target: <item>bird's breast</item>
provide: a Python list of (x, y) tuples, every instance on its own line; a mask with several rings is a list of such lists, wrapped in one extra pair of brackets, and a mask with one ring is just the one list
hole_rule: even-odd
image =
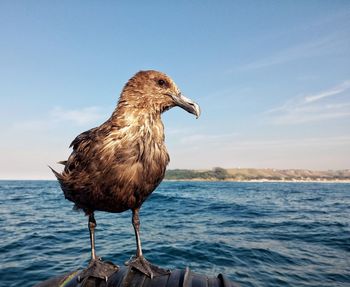
[(102, 148), (101, 157), (102, 155), (101, 163), (105, 180), (111, 184), (105, 188), (112, 191), (115, 196), (116, 201), (121, 202), (129, 208), (133, 206), (141, 205), (142, 203), (154, 190), (164, 178), (166, 167), (169, 161), (169, 156), (164, 141), (163, 125), (153, 124), (154, 125), (131, 125), (130, 126), (111, 133), (106, 139)]

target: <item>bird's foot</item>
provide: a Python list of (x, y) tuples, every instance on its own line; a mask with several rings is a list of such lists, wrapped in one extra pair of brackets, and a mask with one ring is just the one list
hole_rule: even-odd
[(111, 262), (105, 261), (105, 262), (100, 259), (102, 258), (97, 258), (99, 259), (92, 259), (89, 263), (88, 267), (81, 272), (78, 277), (78, 281), (81, 282), (84, 280), (88, 280), (90, 278), (95, 278), (104, 280), (107, 282), (108, 278), (119, 269), (119, 266), (115, 265)]
[(133, 256), (129, 261), (125, 262), (125, 265), (132, 267), (151, 278), (169, 274), (171, 270), (166, 270), (152, 264), (148, 261), (142, 256)]

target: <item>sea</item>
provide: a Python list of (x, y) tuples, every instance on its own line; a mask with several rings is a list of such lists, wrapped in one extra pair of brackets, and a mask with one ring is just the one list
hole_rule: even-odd
[[(145, 257), (154, 264), (172, 269), (183, 269), (187, 266), (195, 273), (216, 277), (220, 272), (241, 286), (313, 286), (317, 287), (350, 286), (350, 183), (284, 183), (218, 182), (163, 182), (141, 207), (141, 237)], [(0, 181), (0, 286), (32, 286), (51, 277), (87, 266), (90, 255), (89, 235), (86, 215), (73, 209), (73, 204), (65, 199), (56, 181)], [(96, 212), (96, 255), (122, 266), (135, 252), (135, 240), (131, 220), (131, 211), (118, 214)]]

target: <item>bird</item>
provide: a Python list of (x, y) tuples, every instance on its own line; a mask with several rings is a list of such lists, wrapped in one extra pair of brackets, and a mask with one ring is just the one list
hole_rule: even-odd
[[(152, 278), (158, 274), (162, 274), (162, 270), (148, 261), (143, 254), (141, 245), (139, 212), (143, 203), (163, 180), (170, 159), (165, 144), (164, 126), (161, 117), (162, 113), (177, 106), (194, 115), (198, 118), (201, 112), (198, 104), (183, 95), (173, 80), (164, 73), (154, 70), (138, 71), (124, 86), (121, 93), (115, 109), (110, 117), (99, 126), (79, 134), (70, 145), (72, 152), (66, 161), (58, 162), (64, 165), (63, 171), (59, 173), (50, 167), (55, 175), (66, 198), (74, 203), (76, 208), (84, 211), (88, 218), (88, 225), (90, 236), (91, 253), (90, 266), (99, 263), (95, 250), (95, 233), (96, 221), (94, 215), (95, 210), (114, 213), (120, 213), (128, 210), (132, 210), (132, 224), (134, 229), (136, 241), (136, 254), (126, 264), (133, 267)], [(102, 271), (102, 274), (93, 274), (96, 278), (108, 277)], [(85, 276), (92, 275), (88, 271)]]

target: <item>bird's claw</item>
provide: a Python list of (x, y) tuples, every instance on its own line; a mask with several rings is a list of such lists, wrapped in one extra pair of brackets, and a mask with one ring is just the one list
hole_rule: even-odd
[(97, 278), (107, 281), (110, 275), (116, 272), (119, 268), (118, 266), (110, 262), (104, 262), (100, 259), (102, 258), (96, 258), (98, 259), (91, 260), (87, 268), (80, 273), (78, 277), (78, 282), (80, 282), (90, 277)]
[(142, 256), (134, 256), (128, 261), (124, 264), (137, 270), (144, 274), (152, 279), (155, 277), (161, 276), (162, 275), (166, 275), (170, 273), (170, 271), (168, 270), (163, 269), (157, 266), (152, 264), (148, 261)]

